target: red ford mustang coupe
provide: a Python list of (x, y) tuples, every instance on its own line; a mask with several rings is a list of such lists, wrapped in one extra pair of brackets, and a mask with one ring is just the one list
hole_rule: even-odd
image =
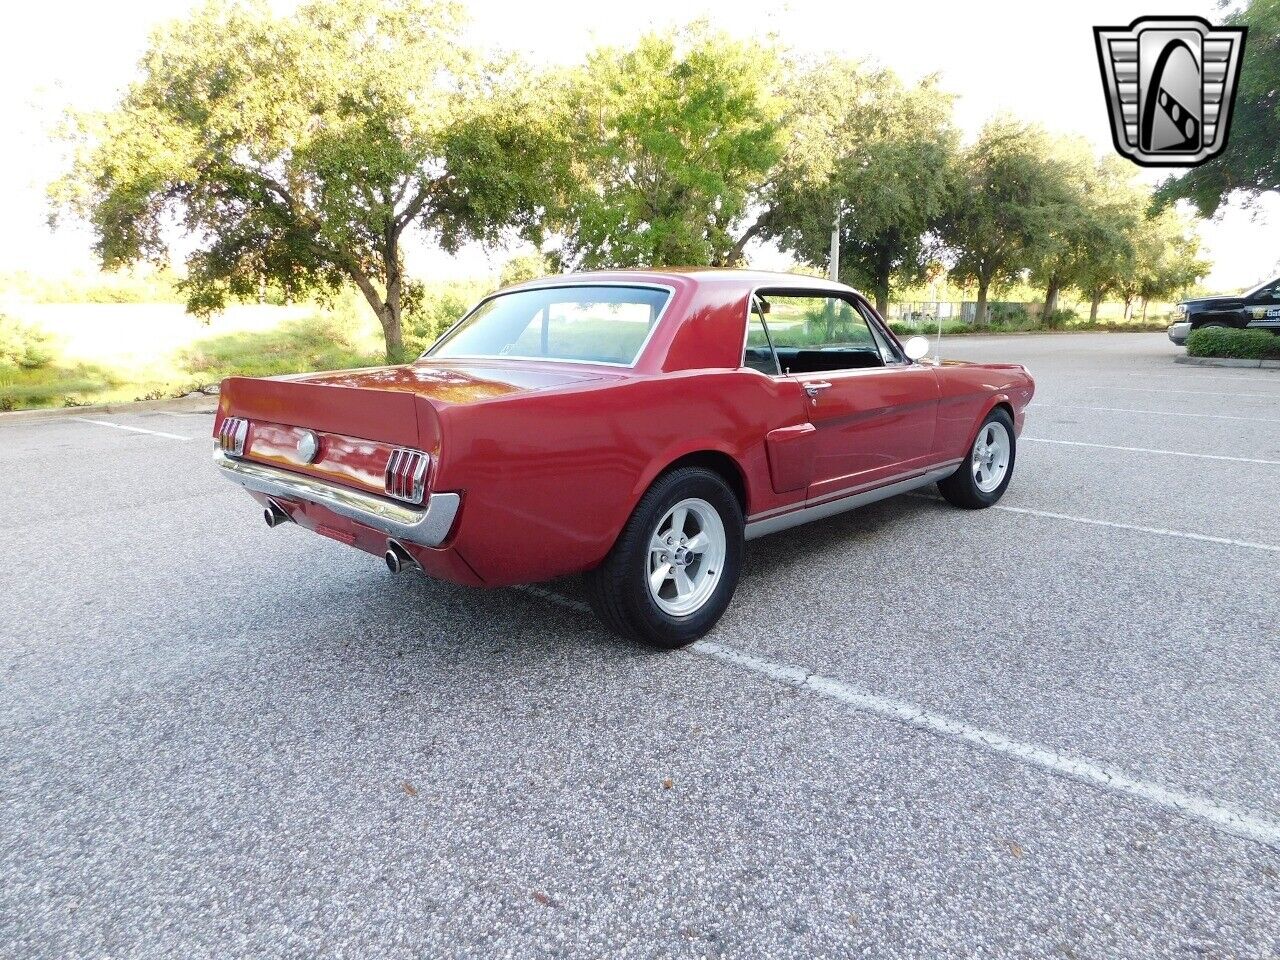
[(288, 379), (230, 378), (224, 382), (215, 427), (215, 460), (219, 473), (244, 487), (262, 504), (269, 527), (289, 521), (379, 556), (393, 572), (408, 568), (475, 587), (513, 585), (585, 572), (593, 607), (610, 628), (666, 648), (685, 645), (710, 630), (729, 604), (738, 580), (744, 541), (933, 483), (956, 506), (979, 509), (997, 502), (1008, 485), (1033, 381), (1021, 365), (925, 362), (927, 343), (917, 337), (902, 345), (862, 296), (846, 286), (810, 277), (742, 271), (652, 271), (580, 273), (522, 284), (487, 297), (412, 364)]

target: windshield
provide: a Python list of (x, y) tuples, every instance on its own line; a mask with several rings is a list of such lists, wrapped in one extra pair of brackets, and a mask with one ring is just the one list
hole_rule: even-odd
[(1251, 297), (1261, 292), (1273, 284), (1277, 283), (1277, 278), (1272, 278), (1261, 282), (1254, 287), (1247, 290), (1240, 296), (1244, 297)]
[(577, 285), (514, 291), (487, 299), (426, 355), (435, 358), (507, 357), (632, 365), (671, 294), (667, 290), (646, 287)]

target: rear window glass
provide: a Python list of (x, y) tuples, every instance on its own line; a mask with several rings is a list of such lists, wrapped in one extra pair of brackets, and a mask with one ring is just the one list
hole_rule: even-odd
[(498, 357), (633, 364), (671, 294), (656, 288), (584, 285), (525, 290), (502, 294), (485, 301), (426, 355), (437, 358)]

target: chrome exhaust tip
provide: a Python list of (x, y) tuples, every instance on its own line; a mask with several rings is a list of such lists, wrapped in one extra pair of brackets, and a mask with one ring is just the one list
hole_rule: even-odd
[(394, 574), (405, 570), (418, 568), (418, 564), (402, 545), (393, 540), (389, 540), (383, 557), (389, 571)]
[(272, 499), (265, 508), (263, 514), (265, 523), (269, 528), (273, 528), (287, 522), (290, 522), (291, 517)]

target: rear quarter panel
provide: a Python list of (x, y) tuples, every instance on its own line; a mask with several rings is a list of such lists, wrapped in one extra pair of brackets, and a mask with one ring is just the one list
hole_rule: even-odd
[(464, 490), (462, 513), (455, 529), (455, 546), (487, 584), (497, 585), (544, 580), (590, 568), (602, 561), (642, 494), (661, 471), (685, 454), (707, 450), (722, 452), (738, 463), (751, 513), (792, 502), (804, 491), (777, 494), (771, 484), (764, 437), (773, 429), (804, 421), (804, 411), (798, 400), (768, 378), (743, 370), (687, 370), (494, 400), (441, 411), (441, 457), (434, 490)]

